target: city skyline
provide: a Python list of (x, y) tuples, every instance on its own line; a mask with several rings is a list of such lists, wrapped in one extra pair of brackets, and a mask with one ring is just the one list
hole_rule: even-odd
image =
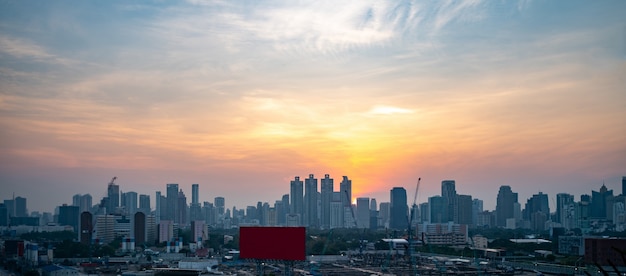
[(31, 210), (49, 210), (62, 203), (71, 203), (73, 194), (91, 193), (95, 202), (108, 193), (106, 185), (114, 175), (121, 190), (151, 195), (169, 183), (178, 183), (189, 201), (193, 198), (190, 184), (199, 184), (201, 202), (222, 195), (228, 208), (280, 199), (295, 176), (315, 175), (318, 180), (328, 173), (338, 186), (342, 176), (350, 176), (353, 198), (366, 197), (386, 202), (392, 187), (403, 187), (410, 199), (418, 178), (422, 178), (419, 203), (441, 193), (440, 180), (455, 179), (457, 194), (483, 199), (485, 209), (494, 209), (499, 186), (510, 185), (522, 202), (539, 192), (548, 193), (550, 204), (559, 191), (579, 195), (598, 189), (603, 184), (618, 192), (626, 163), (626, 83), (626, 25), (624, 1), (467, 1), (333, 2), (329, 1), (265, 2), (192, 0), (154, 3), (49, 1), (45, 2), (14, 1), (0, 3), (0, 198), (28, 197)]
[[(119, 184), (116, 177), (104, 187), (105, 191), (103, 196), (99, 197), (87, 192), (79, 192), (69, 195), (68, 200), (58, 203), (54, 203), (50, 209), (35, 209), (28, 207), (27, 212), (50, 212), (54, 213), (55, 208), (65, 205), (81, 206), (81, 196), (89, 196), (89, 202), (94, 206), (103, 203), (106, 208), (110, 209), (111, 202), (108, 198), (117, 196), (117, 206), (125, 205), (124, 195), (129, 193), (134, 194), (136, 210), (141, 209), (139, 198), (148, 195), (151, 210), (155, 212), (158, 208), (156, 201), (156, 195), (162, 195), (166, 201), (169, 190), (171, 204), (177, 206), (175, 197), (179, 198), (179, 194), (192, 194), (191, 200), (186, 204), (188, 208), (192, 206), (197, 195), (199, 206), (206, 202), (216, 205), (215, 200), (220, 199), (226, 210), (234, 207), (241, 209), (261, 203), (268, 203), (272, 204), (286, 195), (291, 197), (294, 191), (292, 190), (294, 181), (300, 181), (302, 197), (300, 200), (305, 200), (305, 179), (312, 178), (318, 180), (317, 199), (320, 203), (324, 201), (320, 185), (322, 180), (328, 179), (332, 182), (336, 178), (328, 174), (324, 174), (324, 178), (315, 178), (316, 174), (307, 174), (309, 178), (301, 178), (296, 176), (286, 184), (283, 193), (276, 197), (265, 200), (257, 200), (240, 204), (230, 204), (230, 202), (242, 202), (236, 198), (231, 198), (202, 191), (202, 184), (196, 183), (185, 185), (177, 183), (166, 183), (158, 190), (139, 192)], [(438, 197), (443, 199), (443, 195), (448, 194), (453, 191), (454, 196), (465, 194), (482, 202), (481, 209), (492, 211), (497, 210), (497, 200), (504, 187), (515, 194), (515, 200), (520, 204), (538, 195), (546, 196), (548, 207), (553, 211), (558, 210), (559, 194), (567, 194), (572, 196), (574, 201), (579, 201), (583, 195), (590, 196), (603, 187), (613, 192), (616, 196), (623, 194), (626, 187), (626, 176), (622, 176), (616, 185), (608, 185), (604, 182), (597, 187), (591, 187), (586, 193), (578, 194), (573, 194), (567, 191), (558, 191), (554, 193), (546, 193), (542, 191), (537, 191), (527, 195), (520, 195), (514, 186), (504, 185), (499, 186), (500, 191), (495, 190), (493, 198), (483, 198), (467, 192), (460, 192), (455, 189), (458, 181), (451, 179), (444, 179), (433, 185), (438, 185), (439, 193), (429, 194), (424, 194), (421, 186), (417, 197), (416, 204), (429, 203), (431, 197)], [(416, 183), (411, 186), (390, 186), (387, 192), (387, 197), (374, 197), (366, 194), (358, 197), (352, 196), (352, 206), (356, 207), (358, 198), (368, 198), (388, 205), (391, 201), (390, 191), (399, 188), (404, 190), (408, 209), (410, 209), (412, 204), (408, 197), (414, 195)], [(10, 198), (0, 196), (0, 200), (10, 200), (13, 196), (17, 199), (28, 200), (28, 195), (12, 194)], [(177, 212), (177, 208), (168, 208), (162, 217), (172, 217)], [(343, 194), (342, 188), (338, 185), (334, 187), (333, 192)], [(301, 205), (300, 209), (295, 208), (295, 213), (306, 212)], [(445, 216), (445, 220), (451, 219), (452, 214)], [(110, 193), (112, 186), (118, 193)], [(350, 184), (346, 191), (352, 193)], [(493, 206), (483, 203), (485, 202), (493, 202)], [(350, 180), (346, 176), (342, 176), (343, 180)], [(319, 223), (324, 224), (321, 215)], [(28, 201), (28, 206), (32, 206), (32, 201)], [(448, 189), (451, 183), (452, 188)], [(343, 195), (340, 200), (343, 202)], [(38, 206), (36, 201), (34, 206)]]

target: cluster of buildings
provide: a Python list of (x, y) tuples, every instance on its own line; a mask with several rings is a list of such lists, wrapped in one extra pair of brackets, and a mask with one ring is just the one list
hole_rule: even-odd
[[(540, 232), (553, 229), (581, 229), (583, 234), (608, 230), (623, 231), (626, 227), (625, 212), (626, 198), (624, 194), (616, 195), (604, 186), (590, 195), (581, 195), (577, 202), (571, 194), (560, 193), (555, 196), (556, 209), (551, 212), (548, 195), (541, 192), (532, 196), (522, 205), (510, 186), (500, 186), (494, 211), (483, 210), (483, 201), (468, 195), (457, 194), (455, 180), (445, 180), (441, 182), (441, 195), (430, 196), (427, 202), (410, 206), (407, 200), (407, 191), (401, 187), (393, 187), (390, 191), (390, 201), (377, 203), (375, 198), (362, 197), (356, 198), (356, 204), (352, 203), (352, 181), (345, 175), (337, 185), (328, 173), (318, 180), (312, 173), (304, 180), (297, 176), (289, 183), (290, 191), (272, 204), (265, 202), (259, 202), (244, 209), (226, 208), (225, 197), (215, 197), (213, 202), (199, 202), (199, 184), (191, 184), (191, 202), (187, 202), (187, 197), (178, 184), (166, 184), (165, 194), (156, 190), (154, 210), (149, 195), (121, 191), (114, 177), (107, 187), (107, 196), (102, 198), (99, 204), (93, 204), (91, 195), (74, 195), (71, 205), (64, 204), (56, 209), (54, 214), (34, 212), (28, 215), (25, 198), (17, 197), (0, 202), (0, 227), (9, 227), (13, 232), (73, 230), (81, 242), (108, 242), (117, 237), (124, 237), (130, 244), (161, 243), (176, 244), (178, 228), (192, 229), (193, 240), (200, 246), (207, 237), (209, 228), (231, 228), (241, 226), (302, 226), (322, 229), (345, 228), (384, 229), (407, 230), (409, 222), (416, 235), (436, 244), (468, 244), (467, 227), (527, 228)], [(626, 191), (626, 176), (621, 183)]]

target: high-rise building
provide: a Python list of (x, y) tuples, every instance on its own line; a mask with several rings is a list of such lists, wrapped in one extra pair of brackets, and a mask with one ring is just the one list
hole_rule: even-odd
[(165, 216), (165, 210), (163, 205), (166, 205), (166, 201), (164, 197), (162, 196), (160, 191), (156, 191), (155, 198), (155, 223), (158, 224), (162, 218), (163, 217)]
[(344, 210), (342, 214), (342, 219), (345, 228), (355, 227), (356, 223), (352, 217), (352, 212), (353, 212), (351, 204), (352, 196), (352, 182), (347, 176), (343, 176), (340, 185), (341, 200), (342, 204)]
[(184, 193), (181, 188), (178, 194), (177, 211), (176, 218), (179, 220), (175, 222), (178, 223), (181, 228), (188, 223), (188, 218), (187, 216), (188, 212), (187, 201), (186, 197)]
[(175, 216), (179, 213), (178, 208), (178, 195), (179, 189), (178, 184), (172, 183), (166, 185), (166, 202), (165, 206), (160, 206), (165, 208), (161, 210), (166, 210), (166, 215), (161, 214), (161, 219), (170, 220), (174, 222), (180, 220)]
[(80, 222), (79, 241), (83, 244), (87, 245), (91, 243), (92, 242), (94, 229), (93, 224), (93, 217), (91, 213), (87, 211), (85, 211), (80, 214)]
[(123, 197), (123, 205), (125, 208), (126, 214), (132, 216), (137, 210), (138, 203), (137, 198), (138, 200), (138, 195), (136, 192), (130, 191), (132, 192), (127, 192), (123, 194), (122, 199)]
[(282, 212), (279, 213), (280, 217), (277, 218), (279, 225), (286, 225), (286, 219), (287, 215), (290, 213), (290, 198), (289, 194), (284, 194), (282, 197), (282, 208), (283, 208)]
[(421, 220), (422, 223), (430, 223), (430, 207), (428, 202), (426, 202), (420, 204)]
[(64, 205), (59, 207), (59, 212), (58, 223), (61, 225), (68, 225), (73, 227), (73, 232), (74, 230), (77, 234), (79, 231), (79, 207), (77, 206), (69, 206), (65, 204)]
[(319, 227), (318, 210), (318, 191), (317, 187), (318, 182), (313, 174), (309, 174), (309, 177), (305, 181), (305, 185), (304, 204), (305, 208), (304, 217), (305, 225), (311, 227)]
[(626, 176), (623, 176), (622, 179), (622, 195), (626, 196)]
[(214, 206), (216, 209), (218, 217), (223, 217), (225, 213), (225, 198), (223, 197), (215, 197), (214, 200)]
[(0, 203), (0, 226), (8, 226), (9, 224), (9, 212), (7, 207), (4, 203)]
[(133, 216), (133, 231), (136, 245), (142, 245), (146, 243), (147, 241), (147, 232), (146, 217), (145, 213), (141, 212), (135, 212)]
[(389, 228), (390, 208), (390, 203), (388, 202), (381, 202), (379, 206), (379, 215), (381, 219), (381, 226), (385, 228)]
[[(300, 180), (299, 176), (296, 176), (290, 183), (290, 198), (291, 202), (290, 207), (290, 214), (297, 215), (301, 218), (303, 217), (304, 209), (304, 196), (303, 181)], [(297, 218), (296, 216), (292, 216), (293, 220)], [(302, 225), (302, 222), (299, 222), (298, 225)]]
[(604, 184), (603, 184), (599, 191), (592, 191), (591, 203), (590, 207), (591, 215), (590, 213), (591, 218), (599, 219), (603, 219), (603, 220), (612, 218), (612, 213), (607, 208), (607, 203), (613, 200), (613, 190), (608, 190)]
[(402, 187), (395, 187), (390, 190), (390, 229), (406, 229), (408, 225), (407, 217), (408, 211), (406, 190)]
[(116, 184), (115, 185), (113, 181), (108, 184), (107, 191), (107, 203), (106, 210), (107, 214), (112, 214), (116, 212), (118, 207), (120, 206), (120, 192), (119, 185)]
[(430, 210), (430, 223), (444, 223), (448, 222), (447, 201), (443, 197), (439, 196), (432, 196), (434, 197), (429, 197), (428, 201), (428, 205)]
[(139, 209), (147, 215), (150, 214), (151, 210), (150, 201), (150, 196), (148, 195), (142, 194), (140, 195), (139, 196)]
[(202, 215), (200, 202), (199, 204), (199, 184), (192, 184), (192, 201), (190, 207), (190, 219), (192, 222), (198, 220), (203, 220)]
[(500, 187), (497, 198), (496, 209), (496, 225), (500, 227), (506, 227), (506, 220), (510, 218), (515, 218), (515, 211), (514, 204), (518, 202), (518, 194), (512, 192), (511, 187), (507, 185), (504, 185)]
[(456, 206), (458, 215), (457, 216), (457, 224), (473, 225), (473, 203), (471, 195), (457, 195), (457, 202)]
[(566, 219), (565, 218), (567, 208), (570, 204), (574, 202), (574, 196), (566, 193), (558, 193), (556, 196), (556, 212), (555, 221), (562, 224), (563, 225)]
[(341, 197), (342, 199), (342, 193), (340, 192), (333, 192), (332, 197), (330, 209), (330, 223), (329, 227), (332, 229), (336, 228), (340, 228), (344, 227), (343, 219), (343, 215), (344, 209), (343, 207)]
[(478, 218), (479, 214), (483, 212), (483, 201), (479, 199), (473, 199), (472, 204), (472, 220), (474, 224), (474, 225), (478, 226)]
[(115, 237), (115, 232), (116, 216), (112, 215), (97, 215), (96, 218), (95, 230), (96, 228), (95, 235), (97, 240), (102, 243), (107, 243), (112, 241)]
[(199, 184), (192, 184), (192, 204), (199, 204)]
[(357, 204), (357, 215), (357, 227), (360, 228), (367, 229), (369, 228), (370, 220), (370, 199), (367, 197), (359, 197), (356, 202)]
[(444, 201), (445, 206), (446, 204), (445, 210), (447, 213), (444, 217), (448, 220), (442, 222), (452, 221), (458, 223), (457, 193), (455, 187), (455, 180), (444, 180), (441, 185), (442, 191), (441, 195)]
[(330, 229), (330, 206), (332, 199), (334, 188), (333, 179), (328, 175), (330, 174), (325, 174), (324, 178), (320, 180), (321, 184), (321, 224), (322, 228), (326, 229)]

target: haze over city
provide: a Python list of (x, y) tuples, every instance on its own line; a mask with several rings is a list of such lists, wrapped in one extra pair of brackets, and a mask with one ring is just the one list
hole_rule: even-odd
[(365, 196), (388, 202), (391, 187), (405, 187), (411, 197), (418, 177), (423, 178), (418, 202), (441, 192), (441, 180), (455, 179), (457, 191), (485, 201), (485, 209), (494, 209), (499, 186), (510, 185), (522, 201), (540, 191), (553, 198), (556, 193), (587, 194), (604, 184), (619, 195), (626, 165), (626, 1), (461, 1), (408, 1), (394, 2), (358, 1), (263, 2), (199, 1), (143, 2), (7, 1), (0, 3), (0, 200), (19, 195), (28, 199), (28, 211), (52, 211), (58, 204), (71, 203), (73, 194), (91, 194), (95, 201), (106, 195), (107, 185), (114, 175), (121, 189), (154, 196), (154, 191), (165, 189), (166, 183), (177, 183), (190, 195), (192, 182), (200, 184), (200, 201), (210, 201), (218, 195), (226, 198), (226, 207), (254, 205), (257, 201), (272, 202), (289, 192), (289, 181), (296, 177), (331, 175), (337, 182), (344, 175), (352, 179), (352, 198)]

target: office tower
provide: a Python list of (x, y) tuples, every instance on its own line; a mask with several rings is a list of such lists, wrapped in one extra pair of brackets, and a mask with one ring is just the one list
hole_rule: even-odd
[(116, 212), (118, 207), (120, 206), (120, 194), (119, 185), (116, 184), (115, 185), (113, 181), (108, 184), (107, 191), (107, 200), (106, 213), (108, 214), (112, 214)]
[(149, 195), (142, 194), (140, 195), (139, 196), (139, 209), (141, 209), (141, 212), (144, 212), (144, 214), (149, 215), (151, 212), (150, 199)]
[(155, 222), (157, 225), (160, 221), (163, 215), (165, 215), (164, 208), (163, 208), (166, 203), (166, 201), (161, 199), (164, 197), (162, 196), (160, 191), (156, 191), (155, 198)]
[(187, 214), (187, 204), (186, 197), (181, 189), (178, 194), (178, 201), (177, 212), (178, 212), (176, 216), (178, 219), (177, 223), (178, 223), (181, 228), (188, 223)]
[(173, 221), (167, 220), (161, 220), (161, 221), (158, 226), (158, 241), (159, 243), (172, 241), (171, 240), (175, 237), (175, 235), (177, 228), (174, 223)]
[(407, 215), (408, 211), (406, 190), (401, 187), (395, 187), (390, 190), (390, 229), (406, 229), (408, 225), (407, 224)]
[(280, 225), (286, 225), (286, 218), (287, 216), (290, 212), (290, 199), (289, 194), (284, 194), (282, 197), (282, 205), (283, 211), (281, 212), (282, 214), (282, 218), (279, 218), (278, 221)]
[(131, 216), (136, 212), (138, 204), (137, 199), (138, 194), (135, 192), (131, 191), (131, 192), (124, 193), (122, 198), (124, 198), (123, 203), (124, 208), (125, 206), (126, 214)]
[(429, 197), (428, 202), (429, 207), (430, 211), (430, 223), (443, 223), (448, 222), (447, 214), (448, 216), (447, 207), (448, 207), (447, 202), (443, 197), (439, 196), (432, 196), (434, 197)]
[(0, 203), (0, 226), (8, 226), (9, 224), (9, 213), (6, 204), (2, 203)]
[(457, 222), (458, 224), (473, 225), (473, 203), (471, 195), (457, 195), (457, 211), (458, 209)]
[(446, 205), (445, 209), (447, 213), (444, 217), (448, 220), (443, 222), (452, 221), (458, 223), (457, 193), (455, 187), (455, 180), (444, 180), (441, 185), (442, 191), (441, 195)]
[(623, 176), (622, 179), (622, 195), (626, 196), (626, 176)]
[(483, 212), (483, 201), (479, 199), (473, 199), (472, 204), (472, 218), (473, 224), (478, 226), (478, 215)]
[(68, 225), (73, 227), (73, 232), (74, 230), (77, 234), (79, 231), (79, 207), (77, 206), (68, 206), (67, 204), (63, 204), (65, 205), (59, 207), (59, 214), (58, 221), (59, 225)]
[(356, 212), (357, 222), (357, 227), (360, 228), (367, 229), (369, 228), (370, 216), (370, 205), (369, 198), (365, 197), (359, 197), (356, 202), (357, 204)]
[(370, 199), (370, 211), (377, 211), (377, 202), (375, 198), (371, 198), (373, 199)]
[(603, 184), (599, 191), (592, 191), (591, 203), (590, 208), (591, 213), (590, 214), (591, 218), (599, 219), (603, 219), (603, 220), (611, 218), (612, 211), (607, 210), (607, 204), (613, 200), (613, 190), (608, 190), (604, 184)]
[(410, 217), (411, 227), (415, 227), (418, 223), (419, 224), (420, 217), (419, 206), (418, 204), (415, 204), (409, 207), (409, 213)]
[(96, 238), (99, 242), (104, 243), (108, 243), (112, 241), (115, 237), (115, 232), (116, 216), (110, 215), (97, 215), (96, 218), (95, 232)]
[(173, 183), (166, 185), (166, 202), (165, 206), (161, 206), (166, 210), (166, 215), (160, 214), (162, 215), (161, 219), (170, 220), (174, 222), (180, 220), (175, 216), (179, 213), (178, 208), (178, 195), (179, 189), (178, 184)]
[(93, 238), (93, 230), (94, 232), (93, 223), (93, 217), (91, 213), (87, 211), (85, 211), (80, 214), (80, 223), (79, 240), (82, 244), (87, 245), (91, 243)]
[(565, 218), (567, 211), (567, 206), (574, 202), (574, 196), (566, 193), (558, 193), (556, 196), (556, 212), (555, 221), (562, 224), (563, 225), (566, 219)]
[(204, 220), (206, 221), (207, 225), (214, 226), (216, 225), (217, 221), (217, 216), (214, 204), (205, 201), (202, 208), (202, 212), (204, 216)]
[(146, 243), (147, 242), (146, 235), (147, 237), (146, 228), (147, 228), (146, 221), (146, 217), (145, 213), (141, 212), (135, 212), (133, 216), (133, 235), (135, 239), (135, 243), (138, 245), (142, 245)]
[(283, 201), (281, 200), (276, 200), (273, 207), (275, 215), (275, 221), (274, 225), (280, 225), (280, 226), (284, 225), (284, 222), (286, 217), (286, 213), (284, 213)]
[(223, 197), (215, 197), (214, 200), (214, 207), (216, 208), (218, 217), (223, 217), (225, 213), (225, 198)]
[(92, 209), (92, 196), (89, 194), (85, 194), (81, 196), (79, 204), (79, 208), (80, 212), (89, 211)]
[(82, 196), (81, 194), (75, 194), (72, 198), (72, 206), (79, 206), (80, 208), (80, 200)]
[(390, 203), (388, 202), (381, 202), (379, 206), (379, 215), (381, 219), (381, 226), (385, 228), (389, 228), (390, 208)]
[[(300, 180), (299, 176), (296, 176), (290, 183), (290, 198), (291, 202), (290, 207), (290, 214), (295, 215), (299, 215), (302, 219), (304, 211), (304, 196), (303, 181)], [(299, 225), (303, 222), (299, 222), (298, 225)]]
[(342, 193), (340, 192), (333, 192), (331, 200), (330, 209), (330, 223), (329, 228), (331, 229), (344, 227), (343, 218), (343, 214), (344, 210), (341, 199)]
[(313, 174), (309, 174), (309, 177), (305, 181), (305, 185), (304, 204), (305, 208), (304, 217), (305, 225), (311, 227), (319, 227), (318, 218), (318, 197), (317, 180)]
[(343, 223), (345, 228), (355, 227), (356, 223), (352, 217), (352, 208), (351, 204), (352, 196), (352, 182), (347, 176), (343, 176), (340, 185), (340, 189), (342, 205), (344, 209), (342, 216)]
[(5, 207), (7, 208), (8, 216), (9, 217), (15, 217), (15, 200), (13, 199), (5, 199), (4, 202)]
[(325, 174), (324, 178), (320, 180), (321, 182), (321, 224), (322, 228), (326, 229), (330, 229), (330, 206), (332, 199), (334, 188), (333, 179), (329, 177), (329, 174)]
[(422, 223), (430, 223), (430, 208), (429, 203), (425, 202), (420, 204), (421, 220)]
[(190, 207), (190, 219), (192, 222), (196, 220), (203, 220), (202, 217), (202, 213), (201, 206), (199, 202), (199, 184), (192, 184), (192, 201)]
[(500, 227), (506, 226), (506, 220), (510, 218), (515, 218), (515, 211), (514, 204), (518, 202), (518, 194), (512, 192), (511, 187), (507, 185), (504, 185), (499, 188), (499, 191), (497, 196), (496, 209), (496, 225)]
[(192, 204), (199, 204), (199, 184), (192, 184)]

